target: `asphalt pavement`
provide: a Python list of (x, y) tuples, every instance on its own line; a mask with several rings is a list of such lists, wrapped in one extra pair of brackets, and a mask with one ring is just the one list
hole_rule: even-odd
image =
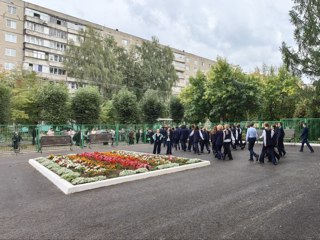
[[(320, 147), (315, 147), (315, 153), (305, 152), (301, 153), (298, 146), (286, 146), (287, 154), (276, 167), (269, 163), (262, 164), (248, 161), (249, 152), (245, 149), (232, 152), (234, 161), (214, 159), (212, 154), (205, 153), (199, 156), (188, 152), (174, 151), (174, 156), (197, 157), (211, 161), (211, 166), (92, 190), (69, 195), (65, 195), (54, 185), (28, 164), (28, 159), (41, 156), (38, 152), (15, 155), (0, 155), (0, 239), (145, 239), (320, 239)], [(120, 149), (147, 152), (152, 152), (152, 146), (146, 144), (112, 148), (108, 146), (95, 147), (96, 152), (112, 149)], [(63, 149), (53, 153), (70, 153), (67, 149)], [(257, 153), (261, 150), (261, 146), (256, 146)], [(48, 155), (52, 152), (44, 152), (42, 155)], [(88, 151), (79, 149), (73, 152)]]

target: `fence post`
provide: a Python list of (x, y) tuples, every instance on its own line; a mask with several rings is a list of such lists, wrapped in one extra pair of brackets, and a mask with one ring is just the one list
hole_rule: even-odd
[(40, 152), (40, 135), (39, 126), (36, 126), (36, 140), (37, 152)]
[(84, 147), (84, 135), (82, 131), (82, 123), (80, 126), (80, 148), (83, 149)]
[(115, 134), (116, 146), (118, 146), (119, 140), (119, 124), (116, 124)]

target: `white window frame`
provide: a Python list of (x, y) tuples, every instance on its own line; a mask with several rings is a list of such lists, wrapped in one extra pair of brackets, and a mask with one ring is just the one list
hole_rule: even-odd
[(13, 70), (15, 68), (15, 64), (13, 63), (7, 63), (6, 61), (5, 66), (5, 70)]
[(17, 35), (9, 33), (5, 33), (5, 41), (13, 43), (17, 43)]
[(8, 56), (12, 57), (16, 57), (16, 50), (14, 49), (9, 48), (5, 48), (5, 55)]
[(9, 19), (6, 19), (6, 26), (10, 28), (15, 29), (17, 28), (17, 22), (13, 20)]
[(8, 5), (8, 9), (7, 7), (8, 13), (13, 15), (16, 14), (17, 10), (18, 9), (14, 6)]

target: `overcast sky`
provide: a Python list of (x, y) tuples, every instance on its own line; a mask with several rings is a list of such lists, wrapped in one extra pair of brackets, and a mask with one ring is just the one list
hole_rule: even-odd
[(293, 46), (293, 27), (289, 20), (288, 12), (292, 8), (293, 4), (291, 0), (89, 0), (28, 0), (26, 1), (52, 9), (111, 28), (150, 40), (152, 36), (157, 36), (162, 44), (215, 60), (217, 56), (225, 57), (232, 64), (240, 65), (245, 72), (252, 72), (257, 67), (261, 67), (263, 63), (275, 66), (280, 66), (282, 61), (279, 49), (283, 40)]

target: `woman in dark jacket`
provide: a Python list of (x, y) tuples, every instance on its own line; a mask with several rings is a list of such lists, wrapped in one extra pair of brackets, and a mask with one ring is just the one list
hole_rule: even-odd
[(210, 138), (212, 146), (212, 150), (214, 155), (217, 153), (216, 146), (216, 138), (217, 126), (214, 126), (214, 127), (211, 132), (210, 134)]
[(166, 154), (168, 155), (172, 155), (172, 151), (173, 139), (173, 130), (169, 127), (167, 130), (167, 136), (166, 141), (167, 149)]
[(221, 151), (223, 145), (224, 139), (223, 127), (222, 125), (218, 125), (217, 128), (215, 143), (216, 147), (216, 157), (220, 160), (224, 158), (222, 157), (224, 157), (222, 152)]

